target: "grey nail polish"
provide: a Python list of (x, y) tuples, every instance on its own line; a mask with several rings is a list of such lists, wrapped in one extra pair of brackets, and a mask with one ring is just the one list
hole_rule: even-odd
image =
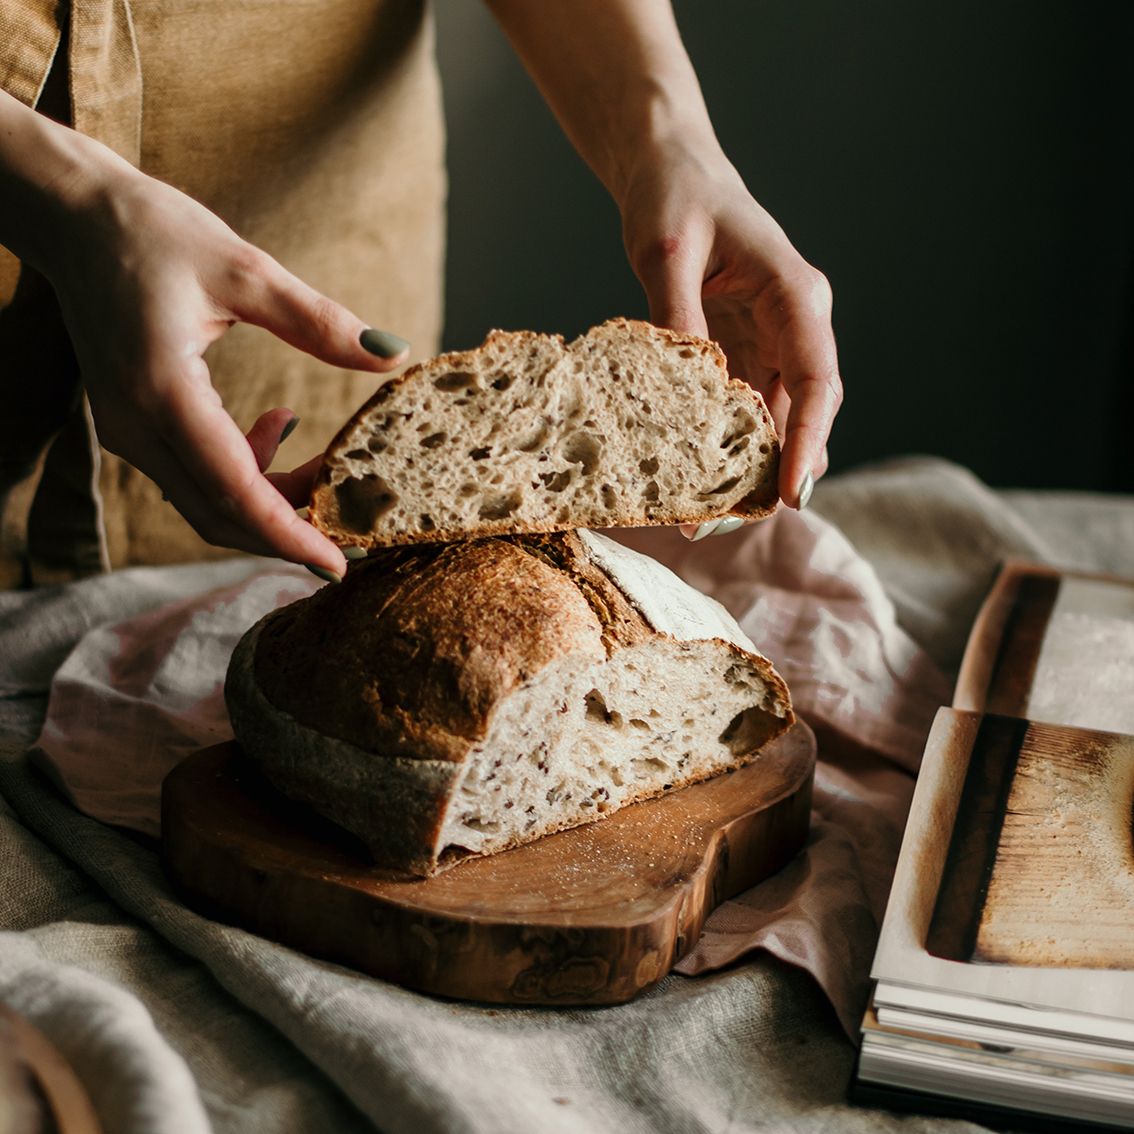
[(409, 342), (394, 334), (373, 328), (369, 328), (362, 331), (359, 341), (363, 348), (373, 355), (384, 358), (393, 358), (409, 348)]
[(341, 548), (344, 556), (348, 561), (366, 558), (368, 553), (365, 548), (356, 546), (350, 546)]
[(811, 471), (809, 470), (805, 474), (801, 482), (798, 493), (798, 509), (802, 510), (806, 508), (811, 498), (814, 487), (814, 479)]
[(342, 577), (329, 569), (320, 566), (309, 564), (304, 564), (305, 568), (314, 575), (328, 583), (342, 583)]
[(733, 532), (743, 526), (745, 522), (742, 517), (734, 516), (727, 516), (718, 521), (714, 529), (711, 534), (714, 536), (722, 536)]
[(287, 423), (281, 432), (278, 443), (282, 444), (292, 433), (299, 423), (300, 419), (297, 415)]
[(699, 525), (690, 542), (697, 542), (705, 538), (714, 534), (722, 521), (718, 519), (704, 522)]

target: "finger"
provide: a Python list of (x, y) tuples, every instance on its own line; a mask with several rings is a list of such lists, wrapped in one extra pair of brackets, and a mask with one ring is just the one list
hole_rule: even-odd
[(297, 508), (309, 504), (315, 478), (323, 462), (323, 454), (319, 454), (289, 472), (268, 473), (267, 478), (291, 505)]
[(638, 259), (635, 266), (649, 303), (651, 321), (656, 325), (705, 338), (709, 335), (701, 295), (708, 252), (699, 242), (679, 237), (669, 237), (658, 241)]
[(201, 358), (189, 363), (179, 380), (163, 383), (163, 403), (153, 414), (162, 436), (209, 503), (210, 510), (217, 520), (231, 521), (264, 546), (264, 552), (299, 563), (321, 566), (342, 576), (346, 563), (337, 547), (296, 515), (294, 509), (262, 474), (249, 443), (225, 411), (210, 384)]
[(777, 435), (782, 441), (790, 415), (791, 401), (782, 382), (777, 378), (768, 385), (763, 396), (767, 408), (774, 422)]
[(821, 474), (822, 458), (843, 394), (830, 315), (830, 292), (825, 280), (817, 273), (815, 280), (783, 297), (772, 315), (779, 322), (780, 378), (790, 403), (783, 439), (779, 480), (780, 497), (791, 506), (798, 507), (805, 477), (810, 473), (813, 479)]
[[(162, 488), (163, 499), (175, 508), (204, 540), (211, 544), (262, 555), (271, 554), (270, 550), (233, 521), (217, 516), (210, 502), (167, 444), (149, 430), (151, 440), (144, 450), (130, 452), (128, 459), (147, 476)], [(146, 429), (144, 423), (138, 421), (138, 431)]]
[(323, 295), (290, 273), (265, 253), (251, 248), (249, 255), (251, 265), (242, 275), (235, 300), (228, 304), (235, 316), (243, 321), (265, 328), (287, 343), (330, 364), (344, 368), (380, 372), (394, 369), (404, 361), (410, 344), (396, 335), (370, 327), (346, 308)]
[(829, 467), (829, 455), (828, 448), (824, 445), (815, 473), (815, 480), (826, 474)]
[(272, 463), (277, 449), (298, 423), (298, 418), (291, 410), (278, 408), (266, 412), (259, 417), (251, 429), (245, 436), (260, 471), (264, 472)]

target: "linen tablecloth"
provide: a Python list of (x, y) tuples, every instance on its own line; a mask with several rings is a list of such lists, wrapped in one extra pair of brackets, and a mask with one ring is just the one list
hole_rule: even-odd
[[(0, 997), (34, 1019), (79, 1070), (108, 1131), (440, 1131), (643, 1131), (964, 1129), (966, 1124), (853, 1109), (843, 1101), (854, 1052), (826, 1001), (808, 976), (761, 953), (716, 973), (670, 978), (630, 1005), (598, 1010), (494, 1009), (427, 998), (291, 952), (190, 913), (171, 895), (150, 848), (76, 813), (26, 761), (25, 750), (38, 733), (52, 675), (78, 639), (92, 627), (160, 606), (200, 582), (235, 582), (251, 569), (246, 561), (219, 565), (138, 571), (44, 592), (0, 595)], [(874, 567), (902, 625), (946, 673), (954, 672), (974, 613), (1001, 559), (1008, 555), (1122, 574), (1134, 570), (1134, 500), (1070, 494), (993, 493), (954, 465), (918, 459), (833, 478), (818, 488), (813, 508), (836, 523)]]

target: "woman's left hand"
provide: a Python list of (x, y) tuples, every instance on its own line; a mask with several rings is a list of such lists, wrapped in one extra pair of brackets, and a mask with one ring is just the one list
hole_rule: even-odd
[(752, 198), (733, 166), (714, 145), (697, 151), (682, 142), (653, 146), (624, 179), (619, 197), (627, 255), (647, 294), (653, 323), (716, 340), (726, 353), (731, 376), (745, 380), (763, 395), (782, 439), (779, 494), (790, 507), (805, 507), (813, 484), (827, 469), (827, 440), (843, 397), (831, 320), (832, 298), (827, 279), (798, 253), (774, 219)]

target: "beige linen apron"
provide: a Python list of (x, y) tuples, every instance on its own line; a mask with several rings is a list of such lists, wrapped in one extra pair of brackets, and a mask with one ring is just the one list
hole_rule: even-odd
[[(0, 87), (107, 144), (145, 171), (188, 193), (311, 285), (350, 307), (364, 320), (411, 340), (414, 358), (435, 352), (440, 331), (445, 189), (440, 91), (425, 0), (71, 0), (0, 0)], [(61, 581), (125, 565), (182, 561), (231, 554), (202, 542), (141, 472), (99, 448), (53, 293), (44, 280), (0, 248), (0, 587)], [(225, 406), (245, 432), (265, 409), (287, 405), (302, 417), (277, 465), (290, 467), (323, 448), (340, 424), (372, 391), (376, 378), (321, 364), (256, 328), (236, 326), (205, 355)]]

